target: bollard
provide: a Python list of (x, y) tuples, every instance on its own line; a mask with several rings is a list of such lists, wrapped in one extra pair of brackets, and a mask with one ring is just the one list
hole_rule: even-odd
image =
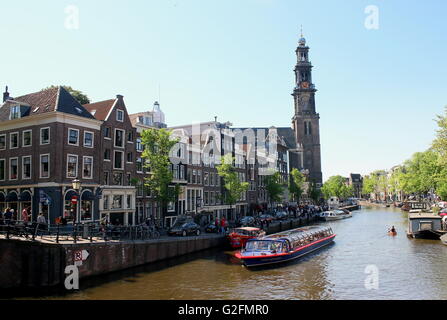
[(59, 243), (59, 238), (60, 230), (60, 226), (58, 223), (57, 228), (56, 244), (57, 243)]

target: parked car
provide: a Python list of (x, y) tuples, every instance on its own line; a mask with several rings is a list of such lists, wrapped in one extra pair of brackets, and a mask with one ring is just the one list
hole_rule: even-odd
[(254, 226), (255, 222), (255, 219), (251, 216), (247, 216), (245, 217), (244, 217), (239, 220), (239, 224), (242, 226)]
[(278, 220), (287, 220), (288, 218), (288, 214), (286, 212), (282, 211), (278, 212), (275, 215), (275, 219)]
[(209, 225), (205, 228), (205, 232), (210, 233), (218, 233), (219, 229), (218, 231), (218, 227), (216, 227), (216, 226), (214, 223)]
[(188, 222), (183, 224), (175, 225), (167, 231), (170, 236), (179, 235), (186, 237), (185, 236), (193, 234), (199, 236), (201, 232), (200, 230), (200, 226), (197, 224), (193, 222)]
[(260, 220), (265, 222), (266, 221), (272, 222), (274, 219), (274, 217), (272, 215), (268, 214), (262, 214), (264, 215), (260, 215), (259, 218)]

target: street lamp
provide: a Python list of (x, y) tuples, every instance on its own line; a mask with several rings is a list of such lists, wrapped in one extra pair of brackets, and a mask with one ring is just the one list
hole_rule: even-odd
[(76, 212), (75, 223), (77, 223), (79, 219), (80, 213), (80, 205), (81, 199), (80, 193), (81, 185), (81, 181), (77, 179), (76, 179), (72, 181), (72, 186), (73, 188), (77, 193), (78, 198), (76, 203), (77, 207)]

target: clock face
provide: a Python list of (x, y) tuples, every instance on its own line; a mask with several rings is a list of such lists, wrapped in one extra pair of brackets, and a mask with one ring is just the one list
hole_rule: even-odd
[(304, 88), (309, 88), (309, 83), (307, 82), (302, 82), (301, 87)]

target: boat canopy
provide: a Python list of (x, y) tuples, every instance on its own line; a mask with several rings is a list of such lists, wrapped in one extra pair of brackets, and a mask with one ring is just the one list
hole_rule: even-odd
[[(287, 240), (292, 244), (298, 241), (304, 240), (309, 238), (318, 236), (325, 235), (329, 236), (333, 234), (332, 228), (328, 227), (318, 227), (312, 226), (310, 227), (300, 228), (288, 231), (275, 234), (263, 238), (261, 239), (267, 241), (269, 240), (274, 241), (283, 240)], [(249, 241), (254, 241), (253, 239)]]

